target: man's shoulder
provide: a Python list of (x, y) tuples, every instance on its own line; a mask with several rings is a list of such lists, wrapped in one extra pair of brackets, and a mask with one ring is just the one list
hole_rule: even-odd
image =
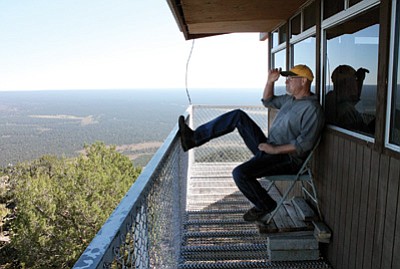
[(323, 109), (322, 108), (322, 107), (319, 101), (319, 99), (317, 95), (313, 94), (312, 95), (304, 97), (302, 100), (306, 102), (311, 104), (314, 107)]
[(292, 98), (292, 97), (286, 94), (287, 95), (276, 95), (272, 96), (269, 98), (264, 100), (264, 99), (261, 100), (264, 105), (264, 106), (269, 107), (280, 109), (286, 102)]

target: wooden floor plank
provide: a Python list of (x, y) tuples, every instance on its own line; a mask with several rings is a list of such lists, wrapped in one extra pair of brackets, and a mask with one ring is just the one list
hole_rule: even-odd
[(316, 239), (320, 242), (326, 243), (330, 243), (332, 233), (330, 229), (324, 222), (320, 221), (313, 221), (312, 223), (314, 227), (314, 232), (313, 232)]
[(269, 252), (270, 260), (273, 261), (293, 261), (318, 260), (319, 258), (319, 250), (294, 250), (292, 251), (273, 251)]
[(285, 208), (288, 213), (289, 216), (293, 222), (294, 226), (297, 228), (306, 228), (307, 226), (304, 221), (301, 220), (300, 217), (295, 209), (295, 208), (292, 202), (285, 202), (284, 205)]
[(317, 220), (318, 216), (302, 197), (294, 197), (292, 201), (294, 203), (293, 204), (301, 217), (303, 221), (310, 221)]
[[(295, 226), (293, 222), (286, 211), (284, 206), (281, 206), (274, 218), (274, 220), (277, 227), (280, 231), (295, 228)], [(269, 192), (272, 198), (276, 201), (280, 201), (282, 197), (282, 196), (277, 188), (273, 187), (272, 187)]]
[[(313, 230), (314, 228), (311, 222), (305, 222), (300, 218), (298, 214), (294, 208), (292, 201), (285, 201), (282, 207), (274, 217), (272, 222), (268, 226), (264, 223), (257, 223), (260, 233), (275, 233), (279, 232), (279, 233), (299, 231)], [(273, 199), (278, 200), (282, 197), (279, 191), (276, 187), (272, 187), (269, 193)]]
[(256, 224), (260, 233), (262, 234), (266, 234), (277, 233), (280, 231), (273, 220), (268, 224), (267, 224), (264, 222), (257, 222)]
[(269, 250), (273, 251), (276, 250), (308, 250), (317, 249), (319, 248), (318, 243), (314, 236), (311, 234), (312, 235), (303, 236), (295, 235), (283, 237), (268, 237), (268, 246)]

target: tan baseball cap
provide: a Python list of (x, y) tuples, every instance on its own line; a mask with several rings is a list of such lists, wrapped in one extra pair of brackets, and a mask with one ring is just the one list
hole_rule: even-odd
[(279, 73), (283, 76), (295, 76), (304, 77), (308, 79), (308, 80), (312, 82), (314, 78), (313, 74), (311, 70), (308, 66), (301, 64), (295, 66), (288, 71), (282, 71)]

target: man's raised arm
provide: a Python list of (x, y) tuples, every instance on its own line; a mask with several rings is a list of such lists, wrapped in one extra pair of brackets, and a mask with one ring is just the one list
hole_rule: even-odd
[(273, 69), (269, 70), (267, 82), (265, 86), (263, 96), (263, 100), (266, 100), (274, 96), (274, 87), (275, 81), (279, 80), (281, 68), (278, 69)]

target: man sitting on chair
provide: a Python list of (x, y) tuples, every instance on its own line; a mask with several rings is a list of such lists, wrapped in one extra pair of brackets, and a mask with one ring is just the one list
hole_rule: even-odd
[[(282, 72), (281, 69), (270, 69), (263, 95), (262, 103), (267, 107), (280, 109), (271, 126), (267, 138), (260, 128), (246, 113), (239, 109), (228, 112), (200, 126), (195, 130), (190, 129), (186, 124), (183, 116), (179, 116), (179, 130), (184, 151), (197, 147), (215, 138), (231, 132), (237, 128), (246, 145), (254, 155), (251, 159), (236, 167), (233, 171), (233, 178), (239, 189), (254, 206), (245, 213), (243, 217), (245, 221), (264, 221), (269, 213), (275, 209), (277, 204), (260, 184), (257, 179), (265, 176), (282, 174), (297, 173), (306, 157), (317, 141), (324, 125), (324, 114), (316, 96), (310, 90), (311, 84), (314, 77), (312, 71), (305, 65), (297, 65), (288, 71)], [(274, 96), (274, 85), (281, 75), (286, 76), (286, 95)]]

